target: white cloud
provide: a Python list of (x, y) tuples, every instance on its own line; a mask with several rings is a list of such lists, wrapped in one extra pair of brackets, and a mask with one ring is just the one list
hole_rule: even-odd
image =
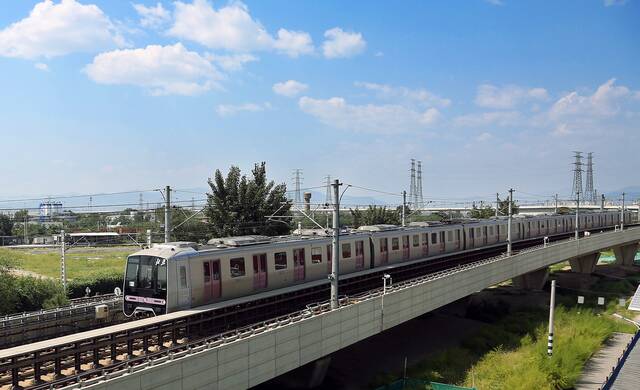
[(191, 40), (212, 49), (221, 49), (236, 52), (247, 52), (265, 50), (274, 50), (292, 57), (313, 53), (314, 49), (312, 39), (307, 32), (279, 29), (275, 38), (269, 34), (262, 24), (252, 18), (246, 5), (238, 1), (229, 4), (216, 10), (205, 0), (195, 0), (190, 5), (179, 1), (175, 3), (174, 23), (167, 33), (171, 36)]
[(310, 54), (314, 52), (314, 48), (312, 40), (308, 33), (300, 31), (290, 31), (282, 28), (278, 30), (276, 42), (273, 45), (276, 50), (294, 58), (304, 54)]
[(483, 132), (476, 137), (476, 141), (481, 142), (485, 142), (489, 140), (493, 137), (491, 133), (485, 132)]
[(627, 1), (628, 0), (604, 0), (604, 3), (605, 7), (616, 6), (624, 5)]
[(502, 0), (485, 0), (485, 2), (489, 3), (489, 4), (497, 6), (501, 6), (505, 4), (504, 3)]
[(384, 55), (385, 54), (381, 51), (379, 51), (374, 54), (377, 57), (383, 57)]
[(366, 42), (363, 38), (361, 33), (349, 32), (345, 31), (338, 27), (336, 27), (329, 30), (325, 31), (324, 35), (326, 39), (322, 45), (323, 53), (326, 58), (343, 58), (352, 57), (361, 53), (366, 49)]
[(516, 111), (496, 111), (494, 112), (487, 112), (462, 115), (455, 118), (454, 117), (453, 124), (457, 127), (480, 128), (492, 125), (501, 126), (511, 126), (520, 122), (521, 118), (521, 114)]
[(632, 91), (627, 87), (614, 85), (616, 80), (613, 78), (598, 87), (592, 95), (584, 96), (575, 91), (569, 93), (557, 100), (551, 108), (549, 112), (550, 117), (555, 119), (573, 116), (577, 116), (582, 118), (599, 116), (601, 117), (612, 116), (618, 113), (621, 109), (629, 100), (634, 98), (638, 91)]
[(271, 103), (266, 102), (261, 104), (257, 103), (246, 103), (238, 105), (230, 105), (232, 104), (224, 105), (217, 105), (216, 110), (217, 114), (222, 117), (226, 117), (235, 115), (241, 112), (259, 112), (272, 109)]
[(385, 84), (381, 84), (365, 82), (356, 82), (355, 85), (362, 88), (376, 92), (379, 97), (387, 99), (404, 100), (410, 102), (417, 102), (427, 106), (448, 107), (451, 103), (451, 99), (444, 98), (424, 89), (411, 89), (404, 87), (398, 87)]
[(49, 71), (49, 68), (47, 64), (45, 63), (37, 63), (33, 65), (35, 66), (34, 67), (39, 70), (47, 72)]
[(148, 7), (142, 4), (132, 4), (132, 5), (140, 17), (140, 23), (143, 27), (154, 28), (158, 28), (166, 23), (171, 20), (171, 16), (169, 11), (164, 8), (161, 3), (158, 2), (155, 7)]
[(241, 70), (246, 63), (257, 61), (260, 59), (250, 54), (219, 55), (209, 53), (205, 53), (205, 58), (210, 61), (216, 63), (219, 67), (228, 72), (237, 71)]
[(217, 83), (222, 77), (212, 64), (196, 52), (188, 51), (180, 42), (170, 46), (150, 45), (145, 48), (118, 50), (103, 53), (96, 56), (91, 64), (87, 65), (85, 69), (88, 76), (97, 83), (106, 84), (133, 85), (145, 88), (153, 95), (195, 95), (218, 87)]
[(272, 88), (275, 93), (284, 96), (289, 97), (293, 97), (308, 89), (308, 85), (294, 80), (289, 80), (285, 82), (275, 83)]
[(329, 126), (347, 130), (388, 134), (417, 131), (425, 128), (436, 123), (440, 116), (439, 111), (433, 107), (423, 111), (419, 111), (398, 105), (375, 105), (371, 104), (361, 105), (351, 105), (344, 98), (338, 97), (327, 99), (316, 99), (304, 96), (300, 98), (298, 103), (301, 110)]
[(0, 31), (0, 56), (30, 59), (41, 58), (50, 58), (64, 55), (74, 52), (95, 52), (103, 49), (126, 46), (126, 42), (106, 15), (95, 5), (84, 5), (72, 0), (64, 0), (60, 3), (56, 4), (49, 0), (45, 0), (35, 5), (28, 17), (12, 24)]
[(569, 128), (569, 126), (565, 123), (561, 123), (556, 126), (551, 133), (553, 137), (563, 137), (572, 134), (572, 132)]
[(478, 87), (477, 94), (475, 100), (476, 105), (487, 108), (496, 109), (510, 109), (522, 103), (529, 101), (544, 100), (548, 99), (548, 94), (545, 88), (536, 88), (528, 89), (514, 85), (508, 85), (503, 87), (499, 87), (489, 84), (483, 84)]

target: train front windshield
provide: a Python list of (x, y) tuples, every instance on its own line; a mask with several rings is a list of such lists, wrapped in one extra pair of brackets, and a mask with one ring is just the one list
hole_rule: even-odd
[(124, 307), (125, 314), (130, 315), (137, 309), (144, 311), (152, 311), (156, 314), (166, 314), (167, 272), (166, 259), (153, 256), (130, 256), (127, 261), (124, 286), (124, 296), (125, 300)]

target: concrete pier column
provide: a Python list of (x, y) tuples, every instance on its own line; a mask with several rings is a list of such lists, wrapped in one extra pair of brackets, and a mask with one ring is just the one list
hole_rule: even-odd
[(612, 248), (616, 258), (615, 265), (621, 265), (630, 266), (634, 264), (634, 259), (639, 247), (638, 243), (635, 243), (627, 245)]
[(590, 254), (575, 258), (569, 260), (572, 272), (588, 274), (593, 273), (600, 256), (600, 252), (596, 253)]
[(317, 387), (321, 385), (325, 377), (331, 362), (331, 356), (324, 356), (326, 357), (316, 360), (313, 364), (313, 368), (310, 376), (308, 388), (313, 388)]
[(544, 286), (547, 280), (549, 273), (549, 269), (547, 268), (537, 270), (516, 277), (512, 279), (514, 287), (521, 289), (532, 290), (541, 290)]

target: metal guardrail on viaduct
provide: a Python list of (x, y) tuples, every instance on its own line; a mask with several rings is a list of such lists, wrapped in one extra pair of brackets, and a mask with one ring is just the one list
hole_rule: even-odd
[(135, 362), (123, 362), (122, 366), (86, 380), (79, 378), (79, 382), (66, 388), (115, 389), (239, 389), (254, 386), (409, 320), (488, 287), (512, 278), (546, 268), (550, 265), (572, 259), (579, 259), (604, 249), (636, 246), (640, 240), (640, 226), (624, 230), (600, 233), (576, 240), (565, 240), (524, 250), (510, 257), (499, 256), (456, 267), (388, 287), (385, 295), (379, 290), (343, 299), (339, 308), (331, 311), (329, 304), (319, 304), (302, 311), (271, 321), (240, 329), (226, 334), (181, 345), (169, 349), (162, 355), (138, 356)]

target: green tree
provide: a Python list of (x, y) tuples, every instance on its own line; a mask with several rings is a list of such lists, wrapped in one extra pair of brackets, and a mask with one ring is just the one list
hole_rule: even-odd
[(352, 216), (353, 227), (357, 228), (357, 227), (365, 225), (386, 224), (401, 225), (401, 213), (397, 210), (390, 210), (385, 206), (380, 207), (376, 206), (369, 206), (366, 210), (354, 209), (349, 209)]
[(211, 189), (211, 193), (207, 194), (208, 198), (205, 211), (212, 233), (216, 236), (234, 236), (251, 234), (274, 235), (288, 234), (292, 228), (290, 222), (280, 218), (276, 220), (266, 218), (271, 215), (290, 216), (291, 203), (286, 197), (286, 187), (285, 183), (276, 185), (273, 181), (267, 181), (266, 172), (266, 164), (263, 162), (254, 166), (251, 179), (242, 174), (238, 166), (231, 166), (225, 179), (220, 170), (216, 170), (213, 179), (209, 179), (208, 183)]
[(0, 214), (0, 236), (7, 236), (12, 235), (12, 231), (14, 223), (13, 223), (12, 219), (7, 216), (8, 215)]
[(488, 205), (487, 206), (483, 206), (479, 208), (474, 204), (470, 212), (470, 216), (473, 218), (480, 219), (487, 219), (495, 216), (495, 209)]

